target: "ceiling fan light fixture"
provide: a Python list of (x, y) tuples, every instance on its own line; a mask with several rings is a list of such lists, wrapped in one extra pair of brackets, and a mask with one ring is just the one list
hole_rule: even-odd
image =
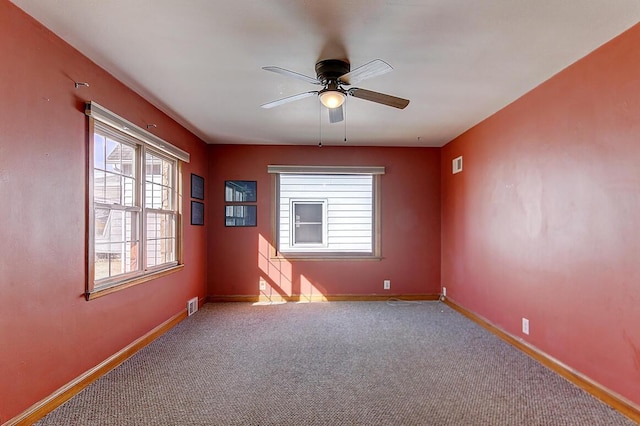
[(340, 107), (344, 102), (346, 97), (342, 92), (335, 90), (326, 90), (319, 94), (321, 103), (326, 107), (331, 109)]

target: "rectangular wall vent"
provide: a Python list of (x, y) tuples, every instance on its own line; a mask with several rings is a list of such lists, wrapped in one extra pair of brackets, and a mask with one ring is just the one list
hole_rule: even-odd
[(198, 298), (196, 297), (194, 297), (187, 302), (188, 314), (190, 316), (195, 313), (198, 309)]
[(455, 174), (461, 172), (463, 168), (463, 158), (464, 157), (460, 156), (452, 160), (452, 173)]

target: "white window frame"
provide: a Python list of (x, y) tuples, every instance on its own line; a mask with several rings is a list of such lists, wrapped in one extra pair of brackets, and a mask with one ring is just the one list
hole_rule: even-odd
[(318, 243), (296, 243), (296, 231), (298, 223), (297, 219), (291, 220), (289, 221), (290, 229), (290, 247), (295, 248), (323, 248), (327, 246), (327, 200), (296, 198), (290, 200), (290, 207), (289, 207), (291, 214), (294, 214), (296, 205), (301, 204), (309, 205), (310, 204), (322, 206), (322, 214), (321, 221), (322, 229), (321, 236), (322, 240)]
[[(304, 260), (358, 259), (364, 259), (377, 260), (381, 259), (381, 240), (380, 236), (381, 212), (380, 193), (381, 177), (385, 172), (385, 168), (381, 166), (310, 166), (288, 165), (268, 165), (268, 173), (273, 175), (274, 200), (272, 212), (273, 245), (271, 257)], [(309, 246), (303, 247), (290, 244), (286, 249), (280, 245), (280, 175), (288, 174), (329, 175), (370, 175), (372, 179), (372, 228), (371, 233), (372, 237), (371, 252), (356, 252), (334, 251), (327, 250), (324, 246), (316, 245), (317, 250)], [(320, 199), (310, 194), (310, 198), (295, 198), (295, 201), (316, 201)], [(328, 206), (324, 207), (324, 224), (328, 223), (326, 212)], [(292, 235), (290, 231), (290, 241), (292, 241)], [(326, 233), (324, 239), (325, 243), (327, 239)], [(289, 221), (290, 226), (293, 221)]]
[[(85, 297), (90, 300), (182, 269), (182, 217), (181, 190), (182, 186), (181, 163), (190, 161), (189, 154), (115, 114), (94, 102), (87, 102), (85, 112), (89, 119), (87, 159), (87, 275)], [(98, 208), (111, 211), (130, 211), (137, 218), (131, 226), (136, 228), (134, 238), (137, 243), (137, 252), (135, 268), (130, 271), (96, 280), (96, 259), (95, 210)], [(110, 204), (94, 200), (94, 161), (95, 134), (100, 134), (124, 145), (134, 148), (134, 187), (131, 203), (126, 205)], [(148, 214), (160, 213), (169, 218), (169, 222), (173, 228), (172, 237), (163, 239), (168, 242), (172, 260), (147, 267)], [(171, 170), (170, 180), (159, 185), (170, 192), (166, 205), (146, 205), (146, 158), (148, 153), (163, 161)], [(108, 221), (112, 220), (110, 213)]]

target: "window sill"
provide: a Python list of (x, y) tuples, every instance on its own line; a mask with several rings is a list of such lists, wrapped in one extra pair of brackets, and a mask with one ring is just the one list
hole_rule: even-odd
[(304, 261), (379, 261), (383, 260), (383, 257), (374, 255), (365, 255), (343, 254), (301, 254), (292, 253), (290, 254), (280, 254), (271, 256), (271, 260)]
[(85, 297), (87, 301), (91, 300), (126, 289), (145, 282), (178, 272), (184, 269), (184, 264), (180, 264), (168, 268), (156, 271), (121, 282), (108, 287), (101, 288), (85, 293)]

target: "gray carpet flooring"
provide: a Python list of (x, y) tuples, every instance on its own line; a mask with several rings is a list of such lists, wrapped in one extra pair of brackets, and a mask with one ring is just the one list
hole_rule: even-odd
[(242, 303), (208, 304), (164, 335), (41, 420), (38, 425), (468, 425), (635, 425), (631, 421), (440, 302), (405, 303), (393, 302), (337, 302), (257, 306)]

